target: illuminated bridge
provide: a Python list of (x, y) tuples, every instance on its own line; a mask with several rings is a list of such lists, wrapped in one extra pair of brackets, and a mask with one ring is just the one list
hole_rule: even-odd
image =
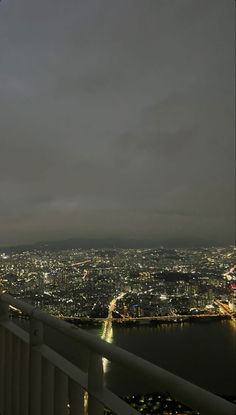
[[(102, 340), (70, 324), (53, 317), (42, 311), (7, 294), (0, 294), (0, 415), (100, 415), (104, 414), (104, 408), (108, 408), (116, 415), (136, 415), (140, 414), (105, 386), (103, 366), (102, 362), (104, 358), (119, 365), (121, 369), (128, 371), (137, 378), (145, 379), (146, 385), (150, 385), (151, 391), (167, 392), (178, 401), (197, 411), (202, 415), (236, 415), (235, 405), (165, 370), (135, 355)], [(64, 336), (68, 341), (69, 346), (76, 345), (78, 363), (76, 364), (63, 353), (58, 351), (57, 333)], [(9, 318), (9, 306), (16, 308), (29, 317), (29, 327), (21, 327)], [(54, 335), (50, 344), (47, 341), (45, 333), (49, 330), (53, 331)]]

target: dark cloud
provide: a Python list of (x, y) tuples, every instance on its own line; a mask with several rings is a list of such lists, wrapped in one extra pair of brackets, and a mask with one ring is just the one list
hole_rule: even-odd
[(183, 152), (189, 144), (191, 145), (192, 138), (194, 135), (196, 140), (197, 138), (196, 131), (192, 130), (164, 131), (158, 131), (158, 126), (155, 131), (146, 131), (141, 129), (141, 132), (137, 131), (135, 136), (133, 132), (125, 134), (122, 137), (119, 141), (121, 148), (122, 153), (126, 152), (126, 154), (132, 153), (132, 157), (134, 155), (138, 156), (139, 154), (143, 155), (147, 154), (151, 157), (156, 157), (160, 156), (164, 157), (173, 154), (175, 158), (177, 153), (183, 154)]
[(201, 237), (223, 242), (232, 241), (234, 221), (234, 104), (233, 97), (234, 75), (234, 2), (217, 0), (178, 0), (174, 2), (163, 0), (122, 0), (118, 2), (108, 0), (62, 1), (13, 0), (0, 3), (0, 46), (1, 56), (0, 79), (0, 196), (0, 245), (76, 236), (155, 238), (162, 240), (174, 238), (180, 233), (191, 240)]

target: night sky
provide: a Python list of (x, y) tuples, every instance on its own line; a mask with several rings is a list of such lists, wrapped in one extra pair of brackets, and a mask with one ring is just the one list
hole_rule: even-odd
[(224, 244), (233, 242), (234, 234), (234, 0), (2, 0), (0, 6), (0, 246), (75, 237), (167, 240), (184, 239), (193, 244), (198, 238)]

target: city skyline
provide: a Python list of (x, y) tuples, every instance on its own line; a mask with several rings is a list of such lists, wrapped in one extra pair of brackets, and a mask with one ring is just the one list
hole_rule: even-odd
[(0, 229), (0, 247), (71, 238), (154, 241), (184, 240), (193, 245), (199, 239), (221, 244), (232, 244), (234, 240), (234, 18), (235, 2), (218, 0), (138, 1), (100, 1), (76, 2), (17, 0), (0, 3), (0, 47), (2, 59), (0, 74), (1, 99), (0, 150)]
[[(117, 346), (147, 360), (164, 369), (224, 398), (226, 406), (228, 401), (235, 403), (235, 360), (236, 286), (235, 247), (228, 248), (168, 249), (163, 248), (145, 249), (74, 249), (52, 251), (47, 249), (40, 249), (16, 251), (0, 254), (0, 285), (3, 292), (1, 298), (12, 299), (11, 316), (11, 326), (15, 321), (27, 328), (28, 313), (43, 315), (51, 322), (44, 330), (46, 342), (58, 353), (73, 363), (79, 365), (78, 343), (60, 333), (61, 324), (65, 324), (71, 334), (72, 330), (68, 323), (73, 324), (73, 336), (77, 332), (95, 339), (99, 337), (112, 347)], [(122, 370), (120, 365), (116, 368), (110, 358), (105, 354), (101, 362), (107, 387), (123, 398), (128, 395), (136, 407), (137, 394), (142, 393), (143, 414), (156, 413), (156, 405), (163, 396), (165, 408), (160, 413), (166, 413), (166, 401), (173, 402), (181, 408), (169, 388), (160, 390), (160, 380), (149, 385), (145, 376), (138, 379), (135, 365), (135, 378)], [(53, 329), (51, 335), (52, 320), (59, 323), (59, 329)], [(154, 398), (150, 400), (151, 392), (158, 392), (158, 399)], [(186, 408), (181, 413), (197, 413)], [(82, 358), (86, 368), (86, 355), (82, 354)], [(182, 397), (179, 402), (188, 404)]]

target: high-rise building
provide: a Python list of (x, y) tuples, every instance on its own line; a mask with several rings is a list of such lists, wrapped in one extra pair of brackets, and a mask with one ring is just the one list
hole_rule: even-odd
[(230, 295), (229, 306), (232, 312), (236, 312), (236, 284), (234, 283), (232, 284), (231, 285), (231, 291)]

